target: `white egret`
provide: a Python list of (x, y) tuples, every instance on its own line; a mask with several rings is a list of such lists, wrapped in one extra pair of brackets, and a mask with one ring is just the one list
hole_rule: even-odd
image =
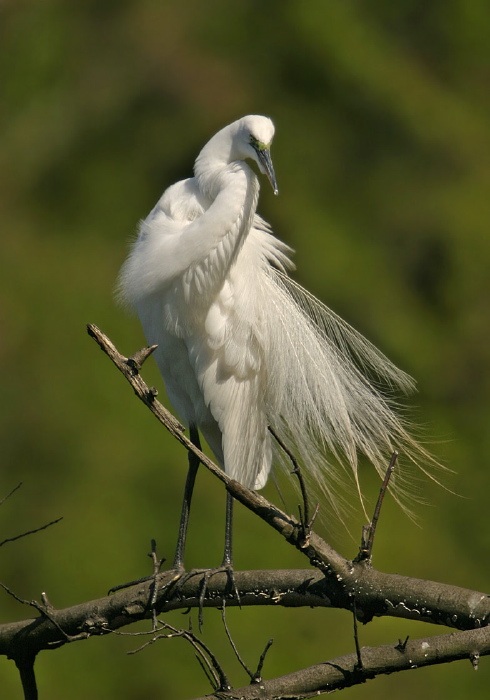
[[(348, 467), (357, 483), (358, 454), (365, 455), (379, 471), (384, 472), (390, 453), (397, 447), (415, 461), (426, 453), (410, 435), (381, 385), (403, 390), (413, 389), (413, 381), (344, 321), (288, 277), (291, 249), (272, 235), (270, 227), (256, 213), (259, 190), (259, 178), (245, 160), (253, 161), (278, 193), (270, 152), (275, 127), (270, 119), (263, 116), (246, 116), (221, 129), (204, 147), (195, 161), (194, 176), (170, 186), (144, 221), (119, 278), (120, 297), (136, 310), (149, 343), (159, 345), (154, 355), (173, 406), (190, 429), (191, 439), (198, 445), (200, 430), (226, 473), (249, 488), (260, 489), (266, 484), (276, 450), (268, 426), (299, 456), (305, 472), (339, 510), (334, 483), (346, 478), (334, 465)], [(183, 552), (190, 502), (198, 464), (191, 459), (174, 567), (183, 569)], [(231, 564), (231, 498), (228, 499), (225, 565)]]

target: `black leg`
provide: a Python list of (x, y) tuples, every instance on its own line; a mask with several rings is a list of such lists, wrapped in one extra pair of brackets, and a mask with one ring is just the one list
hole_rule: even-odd
[(226, 511), (225, 534), (225, 543), (222, 567), (231, 568), (233, 565), (232, 548), (233, 520), (233, 510), (234, 498), (227, 490)]
[[(197, 456), (193, 452), (188, 452), (189, 465), (184, 494), (178, 538), (174, 560), (173, 569), (184, 570), (184, 554), (191, 502), (197, 473), (200, 462)], [(200, 450), (201, 448), (198, 430), (195, 426), (190, 426), (190, 438), (193, 444)]]
[[(240, 604), (240, 597), (237, 589), (233, 571), (232, 544), (233, 508), (234, 498), (227, 491), (225, 533), (225, 544), (222, 564), (219, 568), (207, 569), (196, 569), (184, 574), (184, 553), (189, 516), (191, 502), (196, 476), (200, 461), (193, 453), (189, 452), (189, 468), (186, 483), (177, 544), (173, 568), (179, 572), (176, 578), (172, 583), (178, 582), (176, 587), (181, 587), (193, 576), (204, 573), (199, 599), (199, 612), (198, 619), (200, 630), (203, 622), (203, 608), (209, 580), (216, 574), (222, 572), (227, 573), (231, 590)], [(190, 427), (190, 438), (195, 446), (201, 449), (197, 427)]]
[[(178, 570), (178, 575), (167, 586), (173, 585), (177, 581), (182, 578), (184, 571), (184, 554), (189, 518), (191, 502), (197, 473), (200, 462), (198, 458), (190, 451), (188, 454), (189, 465), (185, 488), (177, 543), (173, 565), (173, 569)], [(155, 606), (157, 590), (156, 583), (156, 578), (159, 569), (159, 565), (152, 575), (110, 588), (109, 593), (140, 583), (150, 580), (154, 580), (154, 589), (152, 595), (151, 603), (153, 610)], [(198, 430), (195, 426), (190, 426), (190, 438), (193, 444), (199, 449), (201, 448)], [(152, 554), (154, 554), (154, 546), (152, 546)]]
[(226, 510), (225, 535), (225, 543), (223, 559), (221, 567), (204, 570), (204, 576), (202, 581), (199, 602), (199, 613), (198, 617), (199, 629), (202, 629), (203, 619), (203, 608), (209, 580), (218, 573), (226, 572), (228, 579), (229, 588), (240, 605), (240, 596), (236, 584), (233, 568), (232, 545), (233, 506), (234, 502), (234, 497), (227, 491)]

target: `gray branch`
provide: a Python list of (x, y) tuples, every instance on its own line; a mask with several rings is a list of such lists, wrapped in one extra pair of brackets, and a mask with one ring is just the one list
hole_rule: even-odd
[(405, 644), (387, 645), (376, 647), (363, 647), (361, 651), (362, 667), (359, 667), (357, 654), (346, 655), (281, 677), (224, 692), (203, 696), (194, 700), (208, 700), (213, 697), (219, 700), (272, 700), (291, 698), (298, 700), (315, 697), (322, 693), (328, 693), (353, 685), (363, 683), (380, 675), (464, 659), (469, 659), (476, 670), (479, 657), (490, 652), (490, 627), (482, 629), (455, 633), (409, 641)]
[[(444, 625), (460, 631), (374, 649), (363, 647), (358, 654), (343, 657), (272, 680), (264, 681), (236, 690), (221, 690), (211, 698), (303, 698), (361, 682), (380, 674), (466, 658), (476, 665), (479, 657), (490, 653), (490, 597), (483, 593), (440, 583), (380, 572), (373, 568), (369, 557), (354, 561), (346, 560), (313, 531), (305, 533), (305, 524), (286, 514), (257, 493), (246, 488), (229, 477), (189, 441), (182, 426), (156, 398), (157, 392), (146, 385), (139, 374), (140, 366), (154, 348), (146, 349), (129, 358), (121, 355), (109, 339), (94, 326), (88, 326), (88, 332), (124, 375), (137, 395), (167, 429), (186, 449), (195, 453), (206, 468), (222, 481), (233, 496), (272, 527), (289, 543), (303, 553), (312, 568), (303, 570), (245, 571), (234, 574), (241, 606), (335, 607), (353, 611), (359, 621), (366, 623), (376, 616), (392, 616)], [(125, 588), (105, 597), (61, 610), (54, 610), (43, 593), (41, 603), (21, 600), (4, 585), (6, 592), (37, 610), (37, 617), (18, 622), (0, 625), (0, 653), (21, 664), (27, 659), (31, 664), (38, 652), (90, 637), (114, 633), (131, 623), (173, 610), (199, 607), (204, 573), (178, 580), (173, 571), (166, 571), (150, 580)], [(202, 604), (205, 608), (238, 605), (236, 596), (230, 595), (227, 574), (216, 574), (209, 580)]]
[[(322, 607), (334, 607), (352, 610), (355, 604), (358, 619), (366, 623), (375, 616), (391, 616), (440, 624), (463, 630), (485, 627), (490, 619), (490, 597), (478, 592), (435, 582), (379, 572), (367, 565), (355, 565), (352, 572), (345, 580), (340, 581), (317, 570), (261, 570), (234, 572), (241, 606)], [(42, 604), (24, 601), (38, 610), (41, 614), (36, 618), (0, 625), (0, 654), (14, 658), (21, 654), (35, 654), (41, 650), (55, 648), (66, 643), (110, 633), (142, 619), (150, 619), (155, 609), (159, 614), (178, 609), (198, 608), (204, 573), (188, 578), (180, 587), (173, 571), (167, 571), (156, 576), (157, 592), (155, 608), (152, 607), (153, 580), (146, 581), (101, 598), (64, 609), (56, 610), (44, 600)], [(224, 598), (228, 608), (238, 605), (237, 598), (229, 593), (227, 573), (220, 573), (210, 579), (204, 599), (204, 607), (221, 607)]]

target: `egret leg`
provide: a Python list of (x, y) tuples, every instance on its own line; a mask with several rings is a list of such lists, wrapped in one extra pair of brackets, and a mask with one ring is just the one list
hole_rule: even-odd
[(226, 510), (225, 533), (225, 543), (222, 567), (227, 568), (233, 568), (232, 545), (233, 523), (233, 513), (234, 497), (227, 491)]
[[(240, 597), (236, 585), (233, 569), (232, 544), (233, 520), (233, 509), (234, 497), (227, 491), (225, 530), (225, 543), (222, 563), (220, 567), (208, 569), (193, 569), (184, 575), (184, 553), (192, 496), (196, 477), (200, 461), (193, 453), (189, 451), (189, 466), (185, 489), (177, 544), (173, 568), (179, 572), (174, 582), (178, 580), (177, 587), (182, 587), (191, 577), (204, 573), (199, 599), (199, 609), (198, 622), (201, 630), (203, 622), (203, 608), (209, 580), (217, 573), (226, 572), (228, 576), (230, 587), (240, 603)], [(201, 448), (198, 430), (193, 425), (190, 429), (190, 439), (199, 450)]]
[[(173, 566), (173, 569), (184, 570), (184, 553), (192, 498), (196, 477), (200, 462), (198, 457), (192, 452), (188, 452), (189, 465), (185, 487), (178, 537)], [(201, 451), (201, 447), (198, 430), (195, 426), (190, 426), (190, 438), (193, 444)]]
[[(184, 570), (184, 554), (189, 518), (191, 502), (197, 473), (200, 462), (194, 453), (189, 452), (189, 465), (184, 494), (177, 544), (173, 564), (173, 569), (179, 570), (179, 575), (170, 583), (172, 584), (180, 578)], [(153, 575), (134, 580), (124, 584), (121, 584), (110, 589), (109, 593), (134, 585), (151, 580), (155, 580), (155, 593), (156, 591), (156, 571)], [(190, 426), (190, 438), (193, 444), (199, 449), (201, 448), (198, 430), (195, 426)], [(151, 604), (155, 605), (153, 599)]]
[(197, 571), (196, 573), (204, 572), (204, 577), (202, 581), (199, 599), (199, 612), (198, 617), (199, 629), (202, 629), (203, 621), (203, 612), (204, 602), (210, 579), (218, 573), (226, 573), (228, 577), (228, 585), (240, 605), (240, 596), (236, 584), (233, 567), (232, 547), (233, 513), (234, 497), (227, 491), (226, 510), (225, 533), (225, 543), (223, 559), (220, 567)]
[(234, 498), (227, 490), (226, 510), (225, 533), (225, 543), (223, 559), (221, 569), (227, 572), (230, 586), (239, 604), (240, 604), (240, 596), (236, 584), (234, 575), (232, 549), (233, 522)]

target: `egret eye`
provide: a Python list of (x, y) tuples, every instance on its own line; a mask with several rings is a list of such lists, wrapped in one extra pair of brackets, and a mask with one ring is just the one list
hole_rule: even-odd
[(250, 143), (252, 146), (256, 151), (260, 151), (269, 150), (270, 148), (270, 144), (266, 144), (262, 142), (252, 135), (250, 135)]

